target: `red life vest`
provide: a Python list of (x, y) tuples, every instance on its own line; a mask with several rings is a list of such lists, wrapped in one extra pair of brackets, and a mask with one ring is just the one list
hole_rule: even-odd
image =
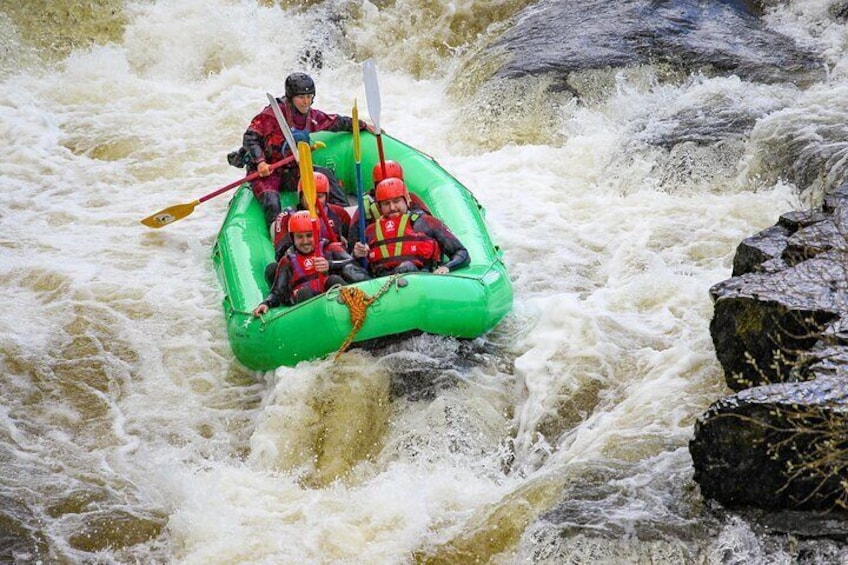
[(391, 218), (382, 217), (367, 229), (369, 250), (368, 261), (374, 269), (390, 271), (405, 261), (411, 261), (418, 268), (430, 268), (440, 260), (441, 254), (438, 242), (426, 234), (416, 232), (412, 229), (412, 225), (421, 215), (411, 214), (407, 212), (399, 217)]
[(286, 254), (292, 267), (292, 278), (289, 284), (291, 296), (294, 296), (299, 289), (307, 285), (317, 294), (324, 292), (327, 275), (316, 270), (314, 266), (314, 261), (316, 257), (323, 256), (323, 240), (319, 245), (317, 252), (307, 255), (300, 253), (295, 250)]
[[(328, 209), (325, 209), (327, 222), (319, 213), (318, 219), (319, 227), (319, 235), (321, 239), (326, 239), (331, 241), (340, 239), (343, 235), (338, 227), (343, 223), (337, 211), (333, 209), (333, 205), (328, 205)], [(284, 212), (278, 214), (271, 226), (271, 230), (275, 249), (279, 248), (283, 243), (291, 245), (291, 238), (288, 231), (288, 222), (290, 218), (297, 210), (288, 207)]]

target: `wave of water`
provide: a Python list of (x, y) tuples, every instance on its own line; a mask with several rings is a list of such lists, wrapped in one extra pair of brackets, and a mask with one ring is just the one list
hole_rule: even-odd
[[(829, 163), (822, 179), (841, 171), (839, 133), (845, 125), (844, 24), (829, 15), (826, 2), (798, 2), (766, 12), (771, 26), (818, 46), (831, 67), (827, 81), (803, 92), (791, 84), (761, 86), (732, 77), (695, 76), (664, 84), (650, 67), (622, 71), (588, 104), (528, 90), (525, 121), (468, 124), (464, 103), (499, 104), (462, 81), (462, 58), (511, 21), (519, 3), (431, 3), (280, 5), (248, 0), (161, 0), (109, 4), (46, 30), (25, 3), (0, 15), (0, 136), (6, 149), (0, 168), (0, 277), (6, 297), (0, 306), (0, 478), (0, 550), (20, 562), (353, 563), (463, 562), (473, 558), (499, 563), (660, 559), (721, 561), (726, 554), (758, 561), (791, 554), (745, 520), (722, 522), (707, 512), (692, 481), (687, 445), (695, 418), (725, 391), (708, 333), (710, 285), (729, 276), (733, 251), (741, 239), (773, 223), (780, 212), (800, 205), (797, 185), (813, 163)], [(422, 336), (374, 353), (353, 351), (336, 363), (318, 361), (259, 375), (239, 367), (229, 349), (209, 252), (228, 202), (225, 195), (203, 204), (187, 219), (153, 232), (138, 221), (165, 206), (192, 200), (239, 177), (224, 161), (269, 91), (280, 92), (285, 74), (309, 64), (318, 84), (317, 107), (342, 113), (365, 100), (358, 61), (369, 55), (378, 58), (385, 130), (430, 154), (471, 189), (485, 206), (494, 238), (503, 247), (517, 295), (514, 311), (489, 337), (467, 343)], [(751, 134), (717, 143), (655, 143), (674, 128), (692, 129), (680, 116), (732, 111), (756, 121)]]

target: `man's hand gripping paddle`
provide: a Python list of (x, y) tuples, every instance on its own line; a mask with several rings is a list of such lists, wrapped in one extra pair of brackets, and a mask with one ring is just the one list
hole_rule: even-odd
[[(194, 210), (196, 206), (230, 190), (242, 184), (259, 178), (259, 172), (254, 172), (242, 178), (188, 203), (174, 205), (157, 212), (141, 220), (141, 223), (150, 228), (158, 229), (190, 215)], [(267, 94), (272, 107), (293, 154), (270, 165), (268, 170), (272, 171), (299, 158), (291, 131), (288, 127), (276, 100), (271, 94)], [(315, 149), (325, 147), (324, 142), (316, 142), (311, 148)]]
[[(141, 220), (141, 223), (151, 228), (160, 228), (183, 218), (191, 214), (196, 206), (229, 190), (246, 182), (249, 182), (259, 177), (258, 172), (253, 172), (245, 177), (220, 188), (189, 203), (175, 205), (171, 206)], [(271, 164), (269, 168), (273, 170), (291, 162), (294, 160), (294, 155)]]

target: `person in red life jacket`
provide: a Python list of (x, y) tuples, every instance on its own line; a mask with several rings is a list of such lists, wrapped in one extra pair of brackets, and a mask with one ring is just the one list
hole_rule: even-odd
[[(270, 104), (254, 117), (243, 136), (243, 154), (249, 172), (257, 171), (260, 177), (250, 182), (255, 196), (262, 206), (269, 226), (281, 211), (279, 191), (295, 191), (299, 175), (298, 166), (295, 162), (271, 171), (270, 165), (288, 155), (292, 149), (287, 147), (282, 131)], [(316, 92), (314, 80), (307, 74), (298, 72), (289, 75), (285, 81), (285, 97), (278, 100), (283, 115), (292, 132), (296, 142), (304, 141), (309, 142), (309, 133), (319, 131), (352, 131), (353, 123), (352, 118), (335, 114), (329, 114), (312, 107)], [(321, 172), (327, 175), (333, 188), (333, 200), (341, 204), (347, 204), (345, 195), (337, 179), (328, 169), (320, 168)], [(360, 120), (360, 128), (374, 132), (372, 125)]]
[(308, 211), (298, 211), (290, 217), (288, 230), (292, 235), (294, 243), (277, 264), (274, 280), (269, 294), (253, 311), (254, 316), (259, 316), (267, 312), (271, 308), (285, 304), (294, 305), (320, 294), (333, 286), (366, 280), (370, 277), (343, 248), (341, 244), (320, 240), (316, 249), (310, 217)]
[[(376, 197), (382, 216), (366, 229), (366, 243), (355, 242), (353, 255), (358, 258), (368, 257), (369, 267), (373, 276), (430, 270), (435, 274), (445, 274), (467, 265), (469, 261), (468, 251), (444, 223), (431, 215), (427, 215), (409, 209), (410, 196), (402, 180), (395, 178), (390, 178), (380, 182), (376, 189)], [(448, 258), (446, 262), (441, 262), (443, 256)]]
[[(315, 171), (314, 176), (318, 209), (323, 208), (324, 214), (318, 213), (320, 224), (320, 238), (340, 242), (346, 247), (350, 221), (350, 215), (344, 207), (339, 205), (328, 202), (329, 186), (329, 181), (326, 175)], [(308, 206), (305, 200), (300, 180), (297, 187), (301, 199), (296, 209), (288, 208), (280, 213), (275, 219), (271, 227), (272, 238), (274, 242), (276, 260), (280, 259), (282, 255), (292, 244), (292, 239), (288, 229), (289, 220), (298, 210), (308, 210)]]
[[(379, 161), (372, 169), (372, 176), (375, 187), (362, 196), (365, 210), (365, 219), (366, 227), (381, 215), (375, 196), (376, 187), (379, 183), (387, 178), (395, 178), (403, 180), (403, 170), (400, 164), (391, 160), (385, 160), (385, 176), (383, 172), (383, 167)], [(354, 212), (350, 225), (348, 243), (348, 250), (352, 252), (355, 242), (359, 240), (359, 212), (358, 207)], [(408, 192), (410, 199), (409, 209), (414, 211), (431, 214), (430, 210), (419, 196), (412, 192)]]

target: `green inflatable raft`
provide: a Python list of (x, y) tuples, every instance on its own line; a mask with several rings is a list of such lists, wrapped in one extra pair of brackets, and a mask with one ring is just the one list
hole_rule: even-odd
[[(447, 224), (470, 252), (470, 265), (446, 275), (419, 273), (379, 278), (352, 285), (364, 292), (360, 296), (374, 298), (358, 331), (354, 332), (349, 308), (336, 288), (298, 305), (275, 308), (259, 319), (250, 313), (267, 295), (270, 287), (264, 278), (265, 266), (274, 260), (274, 251), (261, 209), (247, 184), (240, 186), (231, 202), (213, 250), (214, 265), (224, 293), (223, 306), (230, 343), (237, 359), (249, 369), (268, 370), (324, 357), (339, 350), (353, 334), (354, 344), (417, 331), (460, 338), (476, 338), (491, 330), (508, 312), (512, 305), (512, 286), (502, 260), (502, 252), (491, 240), (484, 223), (484, 210), (471, 193), (429, 156), (383, 133), (384, 158), (397, 161), (402, 165), (407, 186), (421, 197), (433, 214)], [(313, 152), (313, 164), (332, 169), (352, 196), (357, 190), (352, 134), (320, 132), (312, 135), (313, 141), (323, 141), (327, 146)], [(363, 131), (361, 142), (361, 166), (363, 187), (366, 191), (372, 186), (371, 171), (378, 159), (375, 137)], [(296, 193), (283, 193), (283, 206), (295, 206)]]

